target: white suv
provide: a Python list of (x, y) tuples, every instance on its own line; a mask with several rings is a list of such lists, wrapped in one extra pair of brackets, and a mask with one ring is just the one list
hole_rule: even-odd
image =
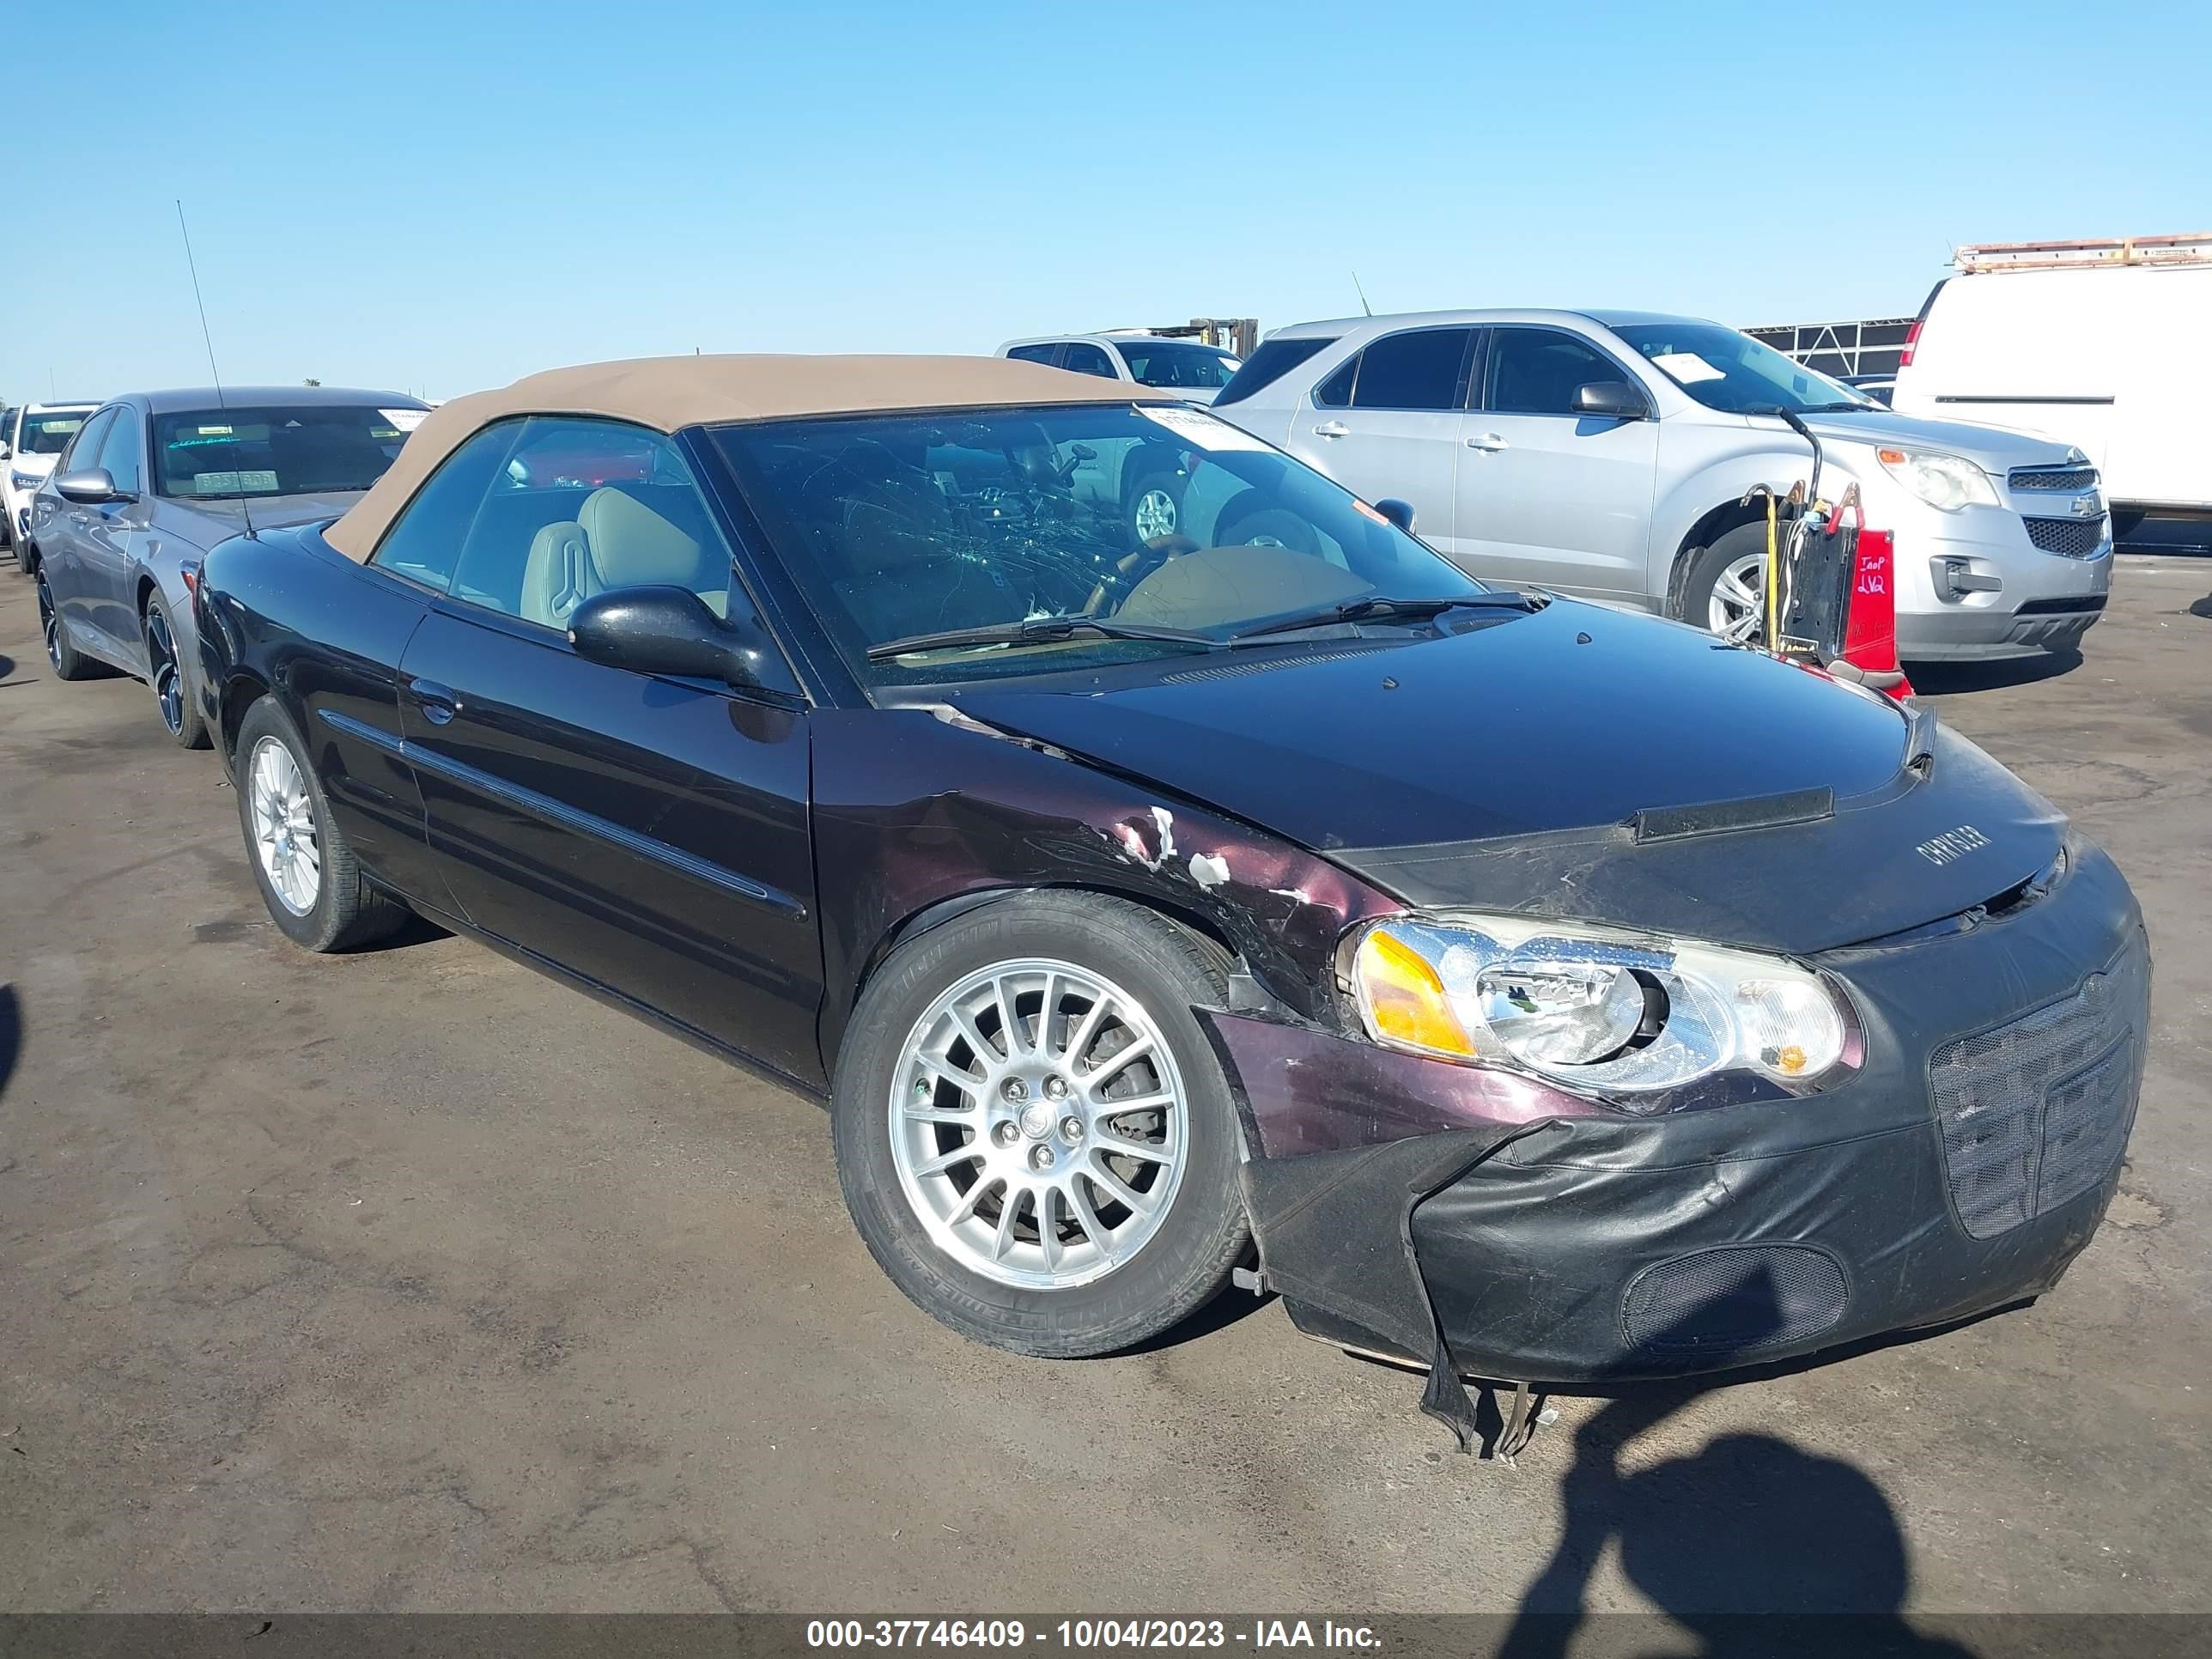
[(21, 541), (27, 530), (31, 498), (52, 469), (58, 457), (98, 405), (91, 403), (31, 404), (8, 411), (4, 426), (0, 426), (0, 507), (4, 507), (6, 535), (21, 563)]
[(1895, 534), (1899, 650), (1913, 659), (2015, 657), (2074, 646), (2100, 614), (2111, 584), (2112, 542), (2097, 474), (2078, 449), (2033, 436), (1960, 423), (1908, 419), (1731, 329), (1709, 321), (1629, 312), (1468, 311), (1314, 322), (1272, 333), (1214, 404), (1214, 412), (1297, 455), (1370, 501), (1398, 497), (1414, 507), (1421, 536), (1477, 576), (1545, 587), (1690, 620), (1738, 638), (1754, 631), (1763, 610), (1764, 507), (1742, 498), (1760, 483), (1780, 492), (1810, 471), (1807, 443), (1771, 410), (1786, 407), (1817, 434), (1826, 459), (1820, 492), (1832, 501), (1856, 482), (1867, 524)]

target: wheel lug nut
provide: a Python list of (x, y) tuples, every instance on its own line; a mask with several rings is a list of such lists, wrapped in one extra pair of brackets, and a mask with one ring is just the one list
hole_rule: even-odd
[(1028, 1091), (1025, 1084), (1018, 1078), (1009, 1078), (1002, 1086), (1002, 1096), (1007, 1102), (1019, 1102), (1027, 1098)]
[(1065, 1079), (1055, 1074), (1047, 1079), (1044, 1086), (1046, 1095), (1055, 1099), (1066, 1097), (1069, 1091), (1069, 1085)]
[(1037, 1145), (1031, 1152), (1029, 1161), (1033, 1169), (1041, 1171), (1051, 1168), (1054, 1162), (1054, 1155), (1049, 1146)]
[(1079, 1118), (1071, 1115), (1061, 1119), (1060, 1127), (1062, 1137), (1073, 1145), (1081, 1140), (1084, 1127)]
[(995, 1127), (992, 1132), (994, 1140), (1000, 1146), (1010, 1146), (1018, 1139), (1020, 1132), (1017, 1125), (1011, 1121), (1002, 1121)]

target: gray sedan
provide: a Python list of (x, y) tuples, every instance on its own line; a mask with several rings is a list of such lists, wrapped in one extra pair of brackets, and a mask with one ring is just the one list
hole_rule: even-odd
[(85, 678), (106, 665), (147, 680), (171, 734), (186, 748), (208, 742), (193, 678), (198, 657), (189, 587), (205, 550), (237, 533), (337, 517), (388, 467), (428, 405), (406, 394), (335, 387), (188, 389), (112, 398), (86, 420), (33, 501), (22, 561), (35, 579), (46, 652), (59, 678)]

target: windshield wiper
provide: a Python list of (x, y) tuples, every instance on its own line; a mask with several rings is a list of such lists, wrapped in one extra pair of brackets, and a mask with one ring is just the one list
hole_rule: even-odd
[(1079, 616), (1036, 617), (1013, 623), (994, 624), (920, 634), (896, 639), (870, 647), (866, 654), (868, 660), (879, 661), (927, 651), (976, 646), (1025, 644), (1062, 641), (1079, 633), (1115, 640), (1140, 640), (1215, 648), (1223, 642), (1208, 635), (1183, 629), (1124, 623), (1105, 619)]
[(1231, 646), (1249, 640), (1307, 629), (1376, 618), (1415, 621), (1431, 618), (1449, 610), (1464, 607), (1504, 609), (1530, 612), (1543, 609), (1550, 596), (1510, 590), (1494, 590), (1451, 598), (1401, 599), (1374, 595), (1255, 625), (1230, 635)]

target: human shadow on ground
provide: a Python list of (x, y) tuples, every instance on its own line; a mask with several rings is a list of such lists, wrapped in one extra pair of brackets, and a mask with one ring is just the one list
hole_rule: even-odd
[[(1607, 1546), (1616, 1548), (1621, 1572), (1656, 1609), (1691, 1634), (1694, 1659), (1772, 1659), (1772, 1656), (1892, 1655), (1913, 1659), (1967, 1659), (1970, 1650), (1947, 1639), (1923, 1637), (1903, 1616), (1912, 1579), (1906, 1543), (1893, 1505), (1878, 1484), (1853, 1463), (1766, 1432), (1725, 1432), (1694, 1452), (1639, 1468), (1626, 1467), (1622, 1452), (1632, 1442), (1720, 1384), (1709, 1377), (1669, 1383), (1625, 1385), (1573, 1433), (1571, 1462), (1561, 1480), (1563, 1528), (1550, 1557), (1522, 1597), (1501, 1659), (1567, 1659), (1590, 1615), (1586, 1596)], [(1726, 1292), (1737, 1316), (1765, 1297), (1773, 1316), (1765, 1333), (1738, 1322), (1730, 1346), (1748, 1358), (1782, 1326), (1783, 1314), (1762, 1270)], [(1692, 1309), (1650, 1346), (1679, 1353), (1712, 1327), (1705, 1311)]]
[(15, 1068), (21, 1048), (22, 1020), (21, 1000), (13, 984), (0, 984), (0, 1095), (3, 1095)]

